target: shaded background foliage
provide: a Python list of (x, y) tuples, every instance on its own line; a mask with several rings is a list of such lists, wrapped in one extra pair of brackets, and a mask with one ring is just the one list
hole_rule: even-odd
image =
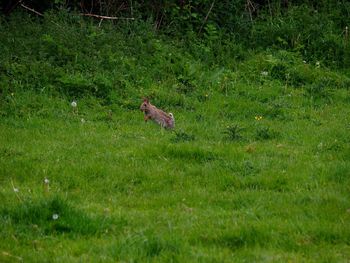
[[(160, 1), (104, 0), (57, 0), (53, 1), (33, 0), (20, 1), (16, 0), (2, 2), (2, 14), (9, 14), (24, 5), (42, 13), (51, 10), (65, 10), (76, 13), (92, 14), (122, 18), (134, 18), (133, 22), (148, 21), (152, 23), (155, 30), (175, 37), (188, 38), (198, 37), (204, 39), (205, 43), (217, 42), (218, 39), (230, 39), (247, 47), (256, 49), (279, 48), (300, 52), (308, 60), (320, 60), (329, 66), (340, 67), (350, 67), (350, 55), (348, 42), (349, 34), (347, 27), (350, 23), (350, 2), (343, 0), (339, 1), (327, 0), (310, 0), (306, 1), (296, 0), (228, 0), (221, 1), (211, 0), (166, 0)], [(114, 23), (124, 23), (125, 19), (114, 20)]]
[[(134, 87), (145, 87), (150, 96), (156, 94), (161, 99), (157, 103), (176, 106), (183, 106), (187, 103), (181, 94), (197, 96), (199, 101), (206, 101), (206, 94), (200, 94), (200, 87), (211, 88), (216, 85), (226, 94), (237, 78), (237, 64), (246, 60), (245, 66), (240, 66), (245, 73), (243, 78), (260, 79), (259, 75), (263, 71), (270, 71), (271, 77), (286, 84), (301, 87), (314, 83), (320, 89), (347, 86), (347, 80), (338, 81), (338, 77), (331, 81), (321, 81), (321, 76), (315, 77), (311, 66), (333, 68), (347, 73), (350, 65), (350, 50), (347, 27), (350, 23), (350, 3), (346, 1), (332, 1), (242, 0), (142, 1), (113, 0), (99, 1), (67, 1), (63, 0), (47, 1), (36, 0), (16, 1), (2, 2), (0, 25), (4, 30), (0, 30), (0, 80), (2, 93), (31, 89), (41, 91), (51, 91), (77, 98), (89, 94), (101, 98), (107, 103), (114, 101), (127, 108), (137, 107), (137, 103), (129, 98), (142, 96), (145, 90), (136, 91)], [(122, 18), (133, 18), (133, 20), (119, 19), (115, 20), (87, 17), (81, 14), (91, 14)], [(171, 90), (171, 100), (164, 89), (157, 89), (155, 85)], [(262, 54), (250, 62), (250, 54)], [(27, 8), (35, 9), (39, 15)]]

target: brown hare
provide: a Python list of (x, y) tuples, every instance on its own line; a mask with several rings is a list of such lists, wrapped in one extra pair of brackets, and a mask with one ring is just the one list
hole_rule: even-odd
[(159, 124), (161, 127), (169, 129), (173, 129), (175, 126), (175, 120), (173, 114), (171, 113), (168, 114), (151, 104), (147, 98), (144, 98), (142, 103), (140, 107), (140, 110), (144, 112), (144, 119), (146, 122), (150, 119)]

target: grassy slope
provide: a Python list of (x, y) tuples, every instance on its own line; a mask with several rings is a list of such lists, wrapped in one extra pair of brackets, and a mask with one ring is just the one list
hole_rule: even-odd
[[(123, 61), (114, 61), (121, 72), (129, 69), (134, 78), (122, 74), (114, 79), (107, 69), (96, 72), (105, 78), (96, 85), (104, 87), (101, 83), (124, 81), (126, 94), (110, 94), (117, 97), (117, 103), (86, 96), (78, 97), (78, 112), (73, 112), (69, 105), (74, 93), (66, 96), (48, 92), (23, 91), (27, 85), (36, 82), (29, 76), (19, 75), (13, 80), (2, 77), (2, 84), (9, 83), (19, 87), (3, 88), (0, 127), (0, 261), (16, 261), (18, 256), (26, 261), (125, 261), (151, 261), (286, 262), (314, 262), (331, 261), (338, 262), (350, 260), (350, 213), (349, 188), (350, 154), (349, 135), (350, 117), (348, 76), (303, 63), (298, 57), (286, 62), (285, 53), (258, 54), (231, 66), (207, 67), (203, 62), (159, 39), (151, 39), (147, 45), (155, 45), (156, 50), (146, 63), (136, 59), (137, 52), (130, 48)], [(143, 123), (142, 113), (136, 108), (143, 93), (152, 97), (156, 103), (173, 112), (176, 118), (177, 132), (161, 131), (155, 124)], [(53, 86), (67, 84), (68, 74), (74, 75), (82, 63), (63, 65), (44, 60), (58, 70), (68, 68), (76, 70), (59, 76)], [(162, 56), (170, 51), (188, 68), (180, 74), (176, 69), (178, 64), (170, 66)], [(17, 53), (20, 58), (17, 66), (38, 63), (38, 74), (42, 57), (28, 63), (28, 53)], [(50, 191), (46, 192), (43, 183), (45, 177), (50, 180)], [(49, 38), (46, 34), (42, 43), (45, 49)], [(102, 56), (95, 59), (103, 61), (104, 49), (100, 49)], [(54, 213), (60, 215), (56, 221), (51, 218)], [(236, 125), (244, 129), (235, 134)], [(267, 77), (261, 74), (262, 69), (268, 71)], [(106, 51), (113, 61), (113, 51)], [(285, 70), (291, 78), (283, 79)], [(141, 55), (146, 56), (149, 51), (141, 51)], [(97, 65), (84, 65), (91, 69)], [(14, 192), (12, 184), (20, 191)], [(43, 28), (41, 33), (51, 30)]]

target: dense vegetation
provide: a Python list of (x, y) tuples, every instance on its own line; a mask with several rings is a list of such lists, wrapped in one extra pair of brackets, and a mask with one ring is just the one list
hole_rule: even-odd
[[(346, 1), (166, 1), (151, 1), (147, 4), (112, 0), (98, 2), (102, 5), (79, 7), (74, 0), (65, 5), (59, 0), (52, 6), (43, 6), (40, 1), (24, 2), (45, 15), (39, 16), (19, 6), (0, 18), (0, 261), (9, 262), (23, 261), (30, 262), (126, 261), (225, 262), (346, 262), (350, 260), (350, 136), (350, 50), (346, 26), (350, 24), (350, 4)], [(145, 124), (139, 108), (143, 96), (149, 97), (152, 103), (175, 114), (176, 127), (175, 131), (166, 131), (151, 123)], [(102, 20), (82, 16), (87, 10), (102, 15), (136, 18), (132, 20)], [(78, 103), (76, 109), (70, 105), (73, 99)], [(122, 4), (123, 8), (119, 11), (112, 8)]]

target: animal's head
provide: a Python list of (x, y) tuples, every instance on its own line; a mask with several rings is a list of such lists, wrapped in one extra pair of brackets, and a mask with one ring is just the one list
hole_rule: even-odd
[(143, 98), (143, 101), (140, 107), (140, 110), (144, 112), (148, 110), (150, 104), (148, 98)]

